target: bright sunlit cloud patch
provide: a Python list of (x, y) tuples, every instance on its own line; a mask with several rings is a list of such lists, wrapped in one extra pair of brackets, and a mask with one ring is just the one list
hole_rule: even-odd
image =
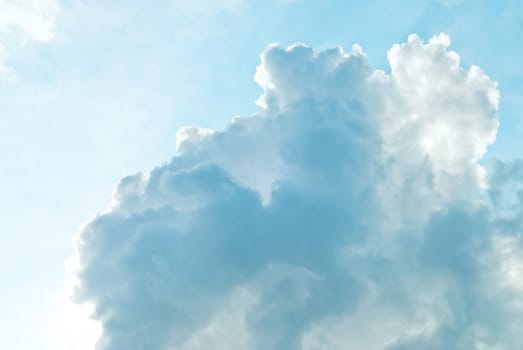
[(0, 74), (12, 79), (14, 73), (5, 61), (9, 53), (9, 48), (16, 47), (32, 41), (37, 42), (46, 42), (50, 40), (54, 37), (55, 27), (55, 20), (59, 10), (58, 0), (0, 0)]

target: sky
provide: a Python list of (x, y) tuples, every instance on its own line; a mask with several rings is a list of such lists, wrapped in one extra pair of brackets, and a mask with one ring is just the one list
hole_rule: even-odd
[(229, 349), (415, 349), (419, 348), (512, 349), (523, 347), (517, 328), (522, 325), (523, 254), (521, 200), (517, 195), (523, 174), (519, 150), (523, 149), (523, 47), (519, 44), (523, 29), (523, 3), (516, 1), (420, 0), (416, 1), (250, 0), (142, 1), (0, 0), (0, 203), (1, 349), (208, 349), (211, 343)]

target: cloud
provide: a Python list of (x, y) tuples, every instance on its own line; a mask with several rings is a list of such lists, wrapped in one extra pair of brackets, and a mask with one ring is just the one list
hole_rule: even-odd
[(52, 39), (55, 34), (55, 22), (59, 9), (58, 0), (0, 0), (0, 73), (9, 77), (13, 76), (12, 70), (6, 65), (6, 61), (10, 48), (25, 44), (27, 42), (46, 42)]
[(499, 93), (496, 84), (479, 67), (461, 68), (458, 54), (448, 49), (451, 40), (443, 33), (425, 42), (412, 34), (406, 43), (392, 46), (388, 54), (390, 73), (373, 69), (359, 45), (346, 52), (339, 48), (318, 52), (300, 43), (285, 49), (271, 44), (262, 55), (255, 78), (264, 91), (258, 102), (263, 109), (250, 116), (235, 118), (225, 131), (188, 127), (177, 133), (178, 149), (173, 159), (147, 174), (139, 173), (122, 178), (115, 191), (112, 206), (85, 225), (76, 242), (76, 301), (95, 304), (94, 316), (104, 328), (97, 349), (370, 349), (512, 349), (521, 347), (523, 259), (520, 229), (522, 196), (510, 191), (520, 182), (522, 165), (495, 162), (488, 171), (479, 163), (496, 137)]

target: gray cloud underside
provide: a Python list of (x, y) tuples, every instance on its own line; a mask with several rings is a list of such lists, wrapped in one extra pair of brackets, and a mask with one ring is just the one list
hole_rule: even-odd
[(373, 68), (358, 45), (347, 53), (340, 49), (317, 52), (301, 44), (285, 49), (272, 45), (263, 53), (255, 78), (264, 91), (258, 102), (264, 108), (252, 116), (236, 118), (224, 132), (198, 128), (184, 128), (177, 134), (178, 148), (175, 158), (146, 175), (136, 174), (123, 178), (115, 191), (113, 206), (85, 225), (76, 241), (79, 281), (76, 298), (96, 304), (95, 318), (102, 322), (103, 330), (97, 349), (316, 349), (515, 349), (523, 347), (523, 258), (520, 238), (523, 162), (493, 162), (488, 172), (479, 163), (497, 133), (498, 86), (477, 67), (461, 68), (458, 55), (448, 49), (450, 41), (443, 33), (424, 44), (416, 35), (389, 50), (390, 74)]

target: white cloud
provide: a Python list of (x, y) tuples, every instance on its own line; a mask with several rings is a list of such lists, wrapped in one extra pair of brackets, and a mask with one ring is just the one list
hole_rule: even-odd
[[(286, 49), (273, 45), (264, 52), (255, 79), (265, 91), (258, 102), (265, 108), (252, 116), (237, 118), (223, 131), (187, 127), (178, 133), (178, 153), (169, 163), (159, 166), (148, 175), (134, 174), (119, 181), (110, 210), (97, 216), (82, 229), (76, 244), (79, 265), (75, 274), (79, 279), (77, 297), (96, 306), (94, 317), (102, 323), (103, 332), (98, 349), (325, 349), (361, 348), (378, 350), (434, 348), (473, 349), (495, 348), (512, 349), (523, 346), (519, 333), (523, 320), (510, 307), (518, 300), (521, 244), (516, 238), (521, 220), (517, 210), (509, 218), (493, 211), (495, 200), (507, 202), (499, 192), (518, 177), (517, 168), (498, 163), (488, 176), (479, 162), (496, 137), (498, 96), (496, 84), (477, 67), (461, 68), (458, 54), (448, 50), (450, 39), (442, 33), (425, 43), (415, 35), (389, 51), (390, 75), (372, 68), (359, 45), (347, 53), (340, 48), (319, 52), (299, 43)], [(491, 291), (492, 276), (502, 277), (507, 288)], [(517, 326), (503, 328), (510, 321)]]
[(10, 48), (22, 45), (28, 42), (46, 42), (52, 39), (55, 33), (55, 23), (56, 17), (59, 11), (59, 5), (57, 0), (0, 0), (0, 74), (6, 74), (12, 76), (13, 72), (6, 64), (5, 60), (8, 56)]
[(56, 308), (58, 311), (54, 319), (51, 319), (51, 324), (48, 324), (49, 330), (49, 334), (53, 339), (49, 342), (58, 350), (89, 350), (93, 348), (96, 340), (100, 335), (102, 331), (100, 323), (92, 320), (90, 318), (94, 308), (88, 304), (79, 305), (66, 298), (64, 298), (57, 303)]

